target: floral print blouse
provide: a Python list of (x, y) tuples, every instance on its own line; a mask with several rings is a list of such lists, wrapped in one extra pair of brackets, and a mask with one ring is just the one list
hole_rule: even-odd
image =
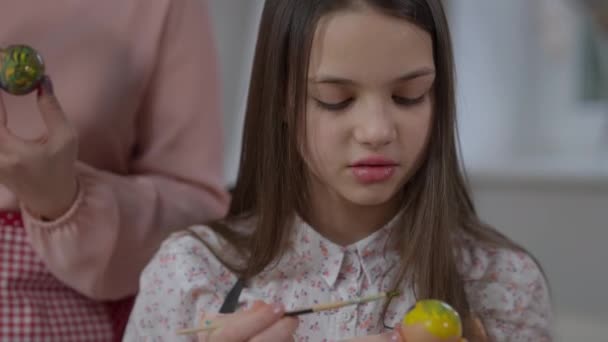
[[(275, 267), (269, 268), (249, 281), (239, 297), (239, 303), (246, 306), (256, 300), (283, 304), (287, 311), (337, 300), (346, 300), (390, 290), (389, 286), (397, 275), (398, 252), (387, 248), (387, 242), (395, 220), (366, 238), (346, 247), (337, 245), (326, 239), (305, 222), (297, 218), (291, 239), (291, 246)], [(204, 314), (217, 313), (226, 296), (237, 281), (237, 277), (217, 259), (208, 247), (223, 253), (223, 257), (236, 257), (234, 251), (212, 230), (204, 226), (196, 226), (191, 228), (207, 245), (188, 232), (176, 233), (165, 242), (142, 274), (139, 293), (127, 329), (124, 341), (197, 341), (196, 335), (178, 336), (175, 332), (180, 329), (198, 327)], [(551, 306), (548, 289), (542, 272), (529, 255), (505, 249), (483, 247), (471, 239), (464, 239), (461, 248), (459, 268), (465, 283), (465, 290), (474, 313), (483, 320), (487, 333), (492, 341), (551, 341)], [(342, 308), (337, 310), (299, 316), (300, 323), (295, 336), (297, 342), (330, 341), (347, 340), (354, 337), (387, 332), (385, 326), (394, 327), (415, 302), (413, 290), (401, 288), (402, 294), (392, 300), (384, 320), (380, 319), (384, 303), (380, 301)]]

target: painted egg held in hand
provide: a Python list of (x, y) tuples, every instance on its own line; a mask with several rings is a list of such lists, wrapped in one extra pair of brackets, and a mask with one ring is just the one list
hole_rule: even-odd
[(45, 72), (45, 68), (43, 60), (39, 53), (34, 49), (26, 45), (11, 45), (0, 50), (0, 87), (9, 93), (16, 95), (25, 95), (37, 88)]
[[(413, 340), (436, 341), (459, 341), (462, 336), (462, 324), (459, 314), (449, 305), (441, 301), (429, 299), (418, 301), (406, 314), (402, 322), (403, 326), (402, 331), (405, 335), (410, 334), (415, 334), (415, 336), (410, 336)], [(425, 334), (429, 336), (425, 339), (420, 338)]]

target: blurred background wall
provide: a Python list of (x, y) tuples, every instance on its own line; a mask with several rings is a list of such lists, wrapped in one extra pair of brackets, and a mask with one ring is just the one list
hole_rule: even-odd
[[(551, 284), (556, 311), (557, 341), (608, 341), (608, 92), (608, 32), (601, 33), (603, 27), (608, 27), (607, 0), (534, 0), (484, 1), (446, 0), (454, 40), (458, 77), (458, 104), (462, 153), (481, 217), (530, 250), (542, 263)], [(262, 0), (210, 0), (221, 66), (226, 136), (226, 170), (229, 183), (235, 179), (238, 163), (244, 106)]]

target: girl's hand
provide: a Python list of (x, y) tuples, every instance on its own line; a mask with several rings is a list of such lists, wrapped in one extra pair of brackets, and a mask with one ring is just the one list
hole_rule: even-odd
[(400, 336), (398, 333), (394, 332), (390, 333), (388, 333), (377, 335), (372, 335), (361, 337), (359, 337), (352, 339), (344, 341), (342, 342), (405, 342)]
[(434, 337), (430, 334), (428, 334), (422, 326), (417, 326), (406, 328), (400, 325), (396, 326), (394, 330), (399, 336), (401, 342), (439, 342), (443, 341), (448, 342), (490, 342), (482, 322), (479, 318), (474, 318), (474, 339), (468, 340), (465, 338), (457, 338), (445, 340)]
[(279, 306), (274, 306), (260, 302), (256, 302), (251, 308), (243, 311), (232, 314), (213, 317), (203, 317), (203, 322), (208, 319), (212, 320), (214, 325), (216, 324), (221, 327), (212, 331), (199, 334), (199, 342), (262, 342), (266, 341), (281, 342), (290, 342), (294, 341), (293, 336), (297, 328), (298, 322), (298, 318), (283, 317), (284, 309)]
[(46, 134), (34, 140), (26, 140), (16, 136), (7, 128), (7, 113), (0, 95), (0, 182), (15, 194), (19, 201), (34, 215), (44, 219), (52, 220), (58, 218), (70, 208), (74, 201), (78, 191), (76, 176), (75, 164), (77, 157), (77, 137), (75, 129), (70, 125), (60, 106), (58, 101), (54, 95), (50, 79), (45, 76), (41, 83), (38, 95), (38, 106), (47, 128)]
[[(349, 342), (416, 342), (452, 342), (451, 340), (445, 340), (434, 337), (426, 332), (423, 327), (415, 327), (420, 329), (418, 330), (411, 330), (406, 334), (400, 325), (395, 327), (393, 332), (379, 335), (374, 335), (356, 338), (346, 341)], [(462, 338), (455, 342), (467, 342), (467, 339)], [(478, 342), (482, 342), (488, 341), (484, 339)], [(480, 328), (478, 324), (477, 326), (478, 330)], [(410, 337), (406, 339), (406, 335)]]

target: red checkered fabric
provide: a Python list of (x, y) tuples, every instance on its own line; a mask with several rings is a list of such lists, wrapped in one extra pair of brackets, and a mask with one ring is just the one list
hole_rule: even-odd
[[(30, 342), (104, 342), (119, 341), (130, 307), (130, 300), (118, 302), (110, 306), (106, 304), (94, 302), (84, 297), (62, 283), (49, 273), (44, 264), (30, 245), (19, 212), (0, 212), (0, 341)], [(119, 335), (113, 332), (119, 330)]]

